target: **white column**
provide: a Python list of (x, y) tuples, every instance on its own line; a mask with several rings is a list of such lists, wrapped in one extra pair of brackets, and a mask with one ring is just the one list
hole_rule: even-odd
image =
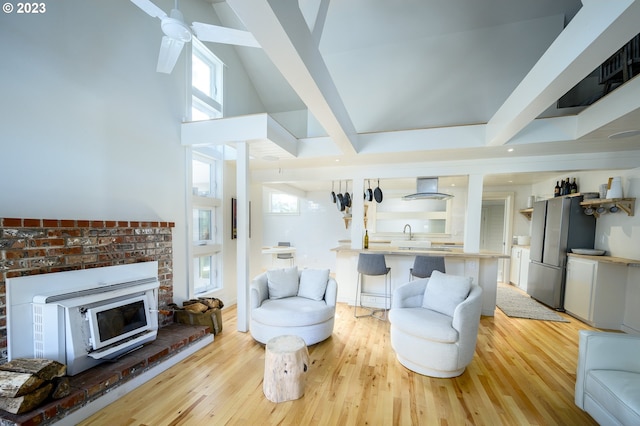
[(241, 142), (236, 144), (237, 154), (236, 174), (237, 212), (237, 258), (236, 262), (237, 268), (237, 330), (246, 333), (249, 329), (249, 253), (250, 246), (249, 235), (249, 196), (250, 192), (249, 181), (249, 148), (247, 142)]
[(363, 179), (357, 178), (353, 180), (352, 197), (352, 203), (351, 212), (352, 216), (351, 225), (351, 248), (358, 249), (363, 248), (364, 226), (363, 219), (364, 221), (364, 198), (363, 200), (364, 183)]
[(467, 201), (467, 207), (465, 217), (464, 244), (464, 252), (469, 253), (478, 253), (480, 249), (481, 214), (483, 186), (483, 179), (484, 175), (475, 174), (469, 175)]

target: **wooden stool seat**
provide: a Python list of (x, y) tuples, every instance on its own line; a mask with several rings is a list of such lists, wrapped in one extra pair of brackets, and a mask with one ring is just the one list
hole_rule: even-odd
[(263, 391), (266, 397), (271, 401), (276, 403), (298, 399), (303, 396), (305, 384), (305, 374), (308, 368), (309, 358), (307, 347), (303, 339), (297, 336), (289, 335), (284, 335), (272, 338), (267, 342), (265, 350), (265, 365), (263, 385)]

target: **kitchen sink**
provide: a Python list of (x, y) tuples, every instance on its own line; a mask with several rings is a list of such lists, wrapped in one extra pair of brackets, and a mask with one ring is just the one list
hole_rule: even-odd
[(391, 241), (390, 246), (392, 247), (396, 247), (399, 249), (427, 249), (431, 247), (431, 241), (417, 240), (394, 240), (396, 241)]

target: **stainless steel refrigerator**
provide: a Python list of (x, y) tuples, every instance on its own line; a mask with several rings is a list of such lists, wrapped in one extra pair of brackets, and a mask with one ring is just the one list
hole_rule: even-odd
[(564, 296), (567, 254), (573, 248), (593, 248), (594, 244), (596, 221), (594, 217), (585, 214), (580, 204), (582, 196), (560, 197), (534, 203), (531, 228), (530, 262), (528, 275), (527, 292), (531, 297), (556, 310), (564, 311)]

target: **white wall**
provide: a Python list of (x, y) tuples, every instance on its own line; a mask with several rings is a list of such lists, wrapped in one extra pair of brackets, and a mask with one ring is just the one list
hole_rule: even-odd
[[(185, 215), (185, 150), (180, 143), (180, 124), (185, 114), (185, 51), (171, 75), (155, 73), (161, 34), (159, 19), (149, 17), (129, 1), (100, 1), (66, 0), (48, 3), (47, 13), (38, 16), (0, 14), (0, 139), (2, 146), (0, 173), (0, 217), (166, 221), (176, 222), (173, 236), (174, 268), (174, 294), (177, 301), (186, 298), (186, 265), (187, 223)], [(227, 64), (225, 91), (228, 114), (236, 114), (260, 111), (261, 105), (231, 47), (211, 44), (211, 49)], [(192, 1), (180, 3), (186, 19), (220, 23), (208, 2)], [(173, 6), (173, 0), (160, 0), (155, 3), (168, 12)]]
[[(275, 215), (267, 213), (269, 188), (265, 188), (263, 192), (262, 229), (262, 246), (274, 246), (280, 241), (290, 241), (291, 245), (296, 247), (296, 263), (299, 268), (328, 268), (335, 272), (335, 253), (330, 250), (337, 246), (339, 240), (350, 239), (350, 229), (346, 229), (342, 214), (330, 200), (330, 190), (308, 192), (305, 198), (300, 198), (300, 215)], [(262, 255), (261, 264), (263, 269), (286, 267), (286, 263), (274, 261), (270, 254)]]

